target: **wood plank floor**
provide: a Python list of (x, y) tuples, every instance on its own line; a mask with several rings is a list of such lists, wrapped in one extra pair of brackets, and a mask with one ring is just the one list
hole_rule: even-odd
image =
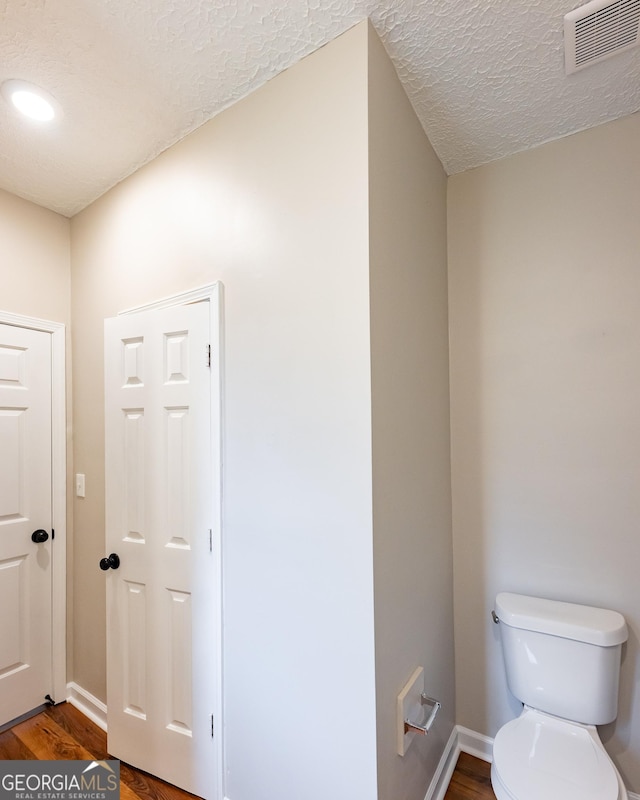
[(492, 790), (490, 779), (490, 764), (465, 753), (461, 753), (444, 800), (496, 800), (495, 795)]
[[(108, 758), (106, 734), (68, 702), (52, 707), (0, 734), (0, 760), (24, 759), (29, 760), (65, 760), (69, 759), (94, 760), (104, 760)], [(194, 796), (141, 771), (121, 762), (121, 800), (194, 800)]]
[[(105, 760), (108, 756), (106, 734), (74, 707), (67, 703), (62, 703), (18, 724), (9, 730), (0, 733), (0, 760), (55, 760), (78, 759)], [(444, 800), (496, 800), (490, 784), (490, 764), (467, 754), (461, 753)], [(121, 762), (121, 800), (194, 800), (194, 796), (178, 789), (150, 775)]]

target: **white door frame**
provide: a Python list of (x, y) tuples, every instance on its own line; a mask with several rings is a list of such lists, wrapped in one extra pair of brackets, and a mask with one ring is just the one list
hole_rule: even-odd
[(66, 462), (67, 427), (66, 420), (65, 325), (61, 323), (0, 311), (0, 323), (39, 331), (51, 334), (52, 354), (52, 527), (55, 531), (55, 543), (52, 548), (52, 696), (57, 703), (66, 699), (66, 593), (66, 546), (67, 534)]
[(223, 609), (222, 598), (222, 475), (223, 453), (222, 422), (223, 407), (222, 400), (223, 360), (223, 283), (217, 282), (153, 302), (121, 311), (118, 316), (204, 301), (210, 302), (211, 395), (212, 487), (212, 518), (214, 526), (212, 540), (214, 559), (214, 579), (217, 587), (213, 625), (216, 635), (213, 644), (215, 651), (214, 656), (219, 680), (214, 699), (215, 747), (217, 767), (216, 782), (216, 797), (220, 800), (224, 797), (224, 775), (225, 771), (223, 733), (223, 663), (222, 640)]

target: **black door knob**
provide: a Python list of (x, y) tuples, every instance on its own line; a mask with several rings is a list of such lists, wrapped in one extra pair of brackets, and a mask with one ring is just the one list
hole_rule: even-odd
[(49, 539), (49, 535), (46, 531), (42, 529), (38, 529), (32, 533), (31, 538), (34, 543), (41, 543), (45, 542)]
[(120, 565), (120, 560), (118, 554), (113, 553), (106, 557), (101, 559), (99, 563), (100, 568), (104, 571), (110, 569), (117, 569)]

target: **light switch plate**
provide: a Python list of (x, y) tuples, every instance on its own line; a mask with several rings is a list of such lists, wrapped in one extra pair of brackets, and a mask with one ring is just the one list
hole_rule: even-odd
[(417, 734), (413, 731), (405, 732), (404, 726), (405, 720), (418, 714), (421, 706), (421, 696), (424, 691), (424, 668), (418, 667), (400, 693), (397, 698), (397, 751), (400, 756), (404, 756)]
[(76, 497), (83, 498), (85, 497), (85, 474), (75, 474)]

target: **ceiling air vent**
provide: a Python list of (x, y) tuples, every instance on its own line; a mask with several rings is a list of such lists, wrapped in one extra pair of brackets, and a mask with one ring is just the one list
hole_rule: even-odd
[(564, 16), (566, 74), (570, 74), (592, 64), (596, 63), (640, 44), (640, 0), (594, 0)]

